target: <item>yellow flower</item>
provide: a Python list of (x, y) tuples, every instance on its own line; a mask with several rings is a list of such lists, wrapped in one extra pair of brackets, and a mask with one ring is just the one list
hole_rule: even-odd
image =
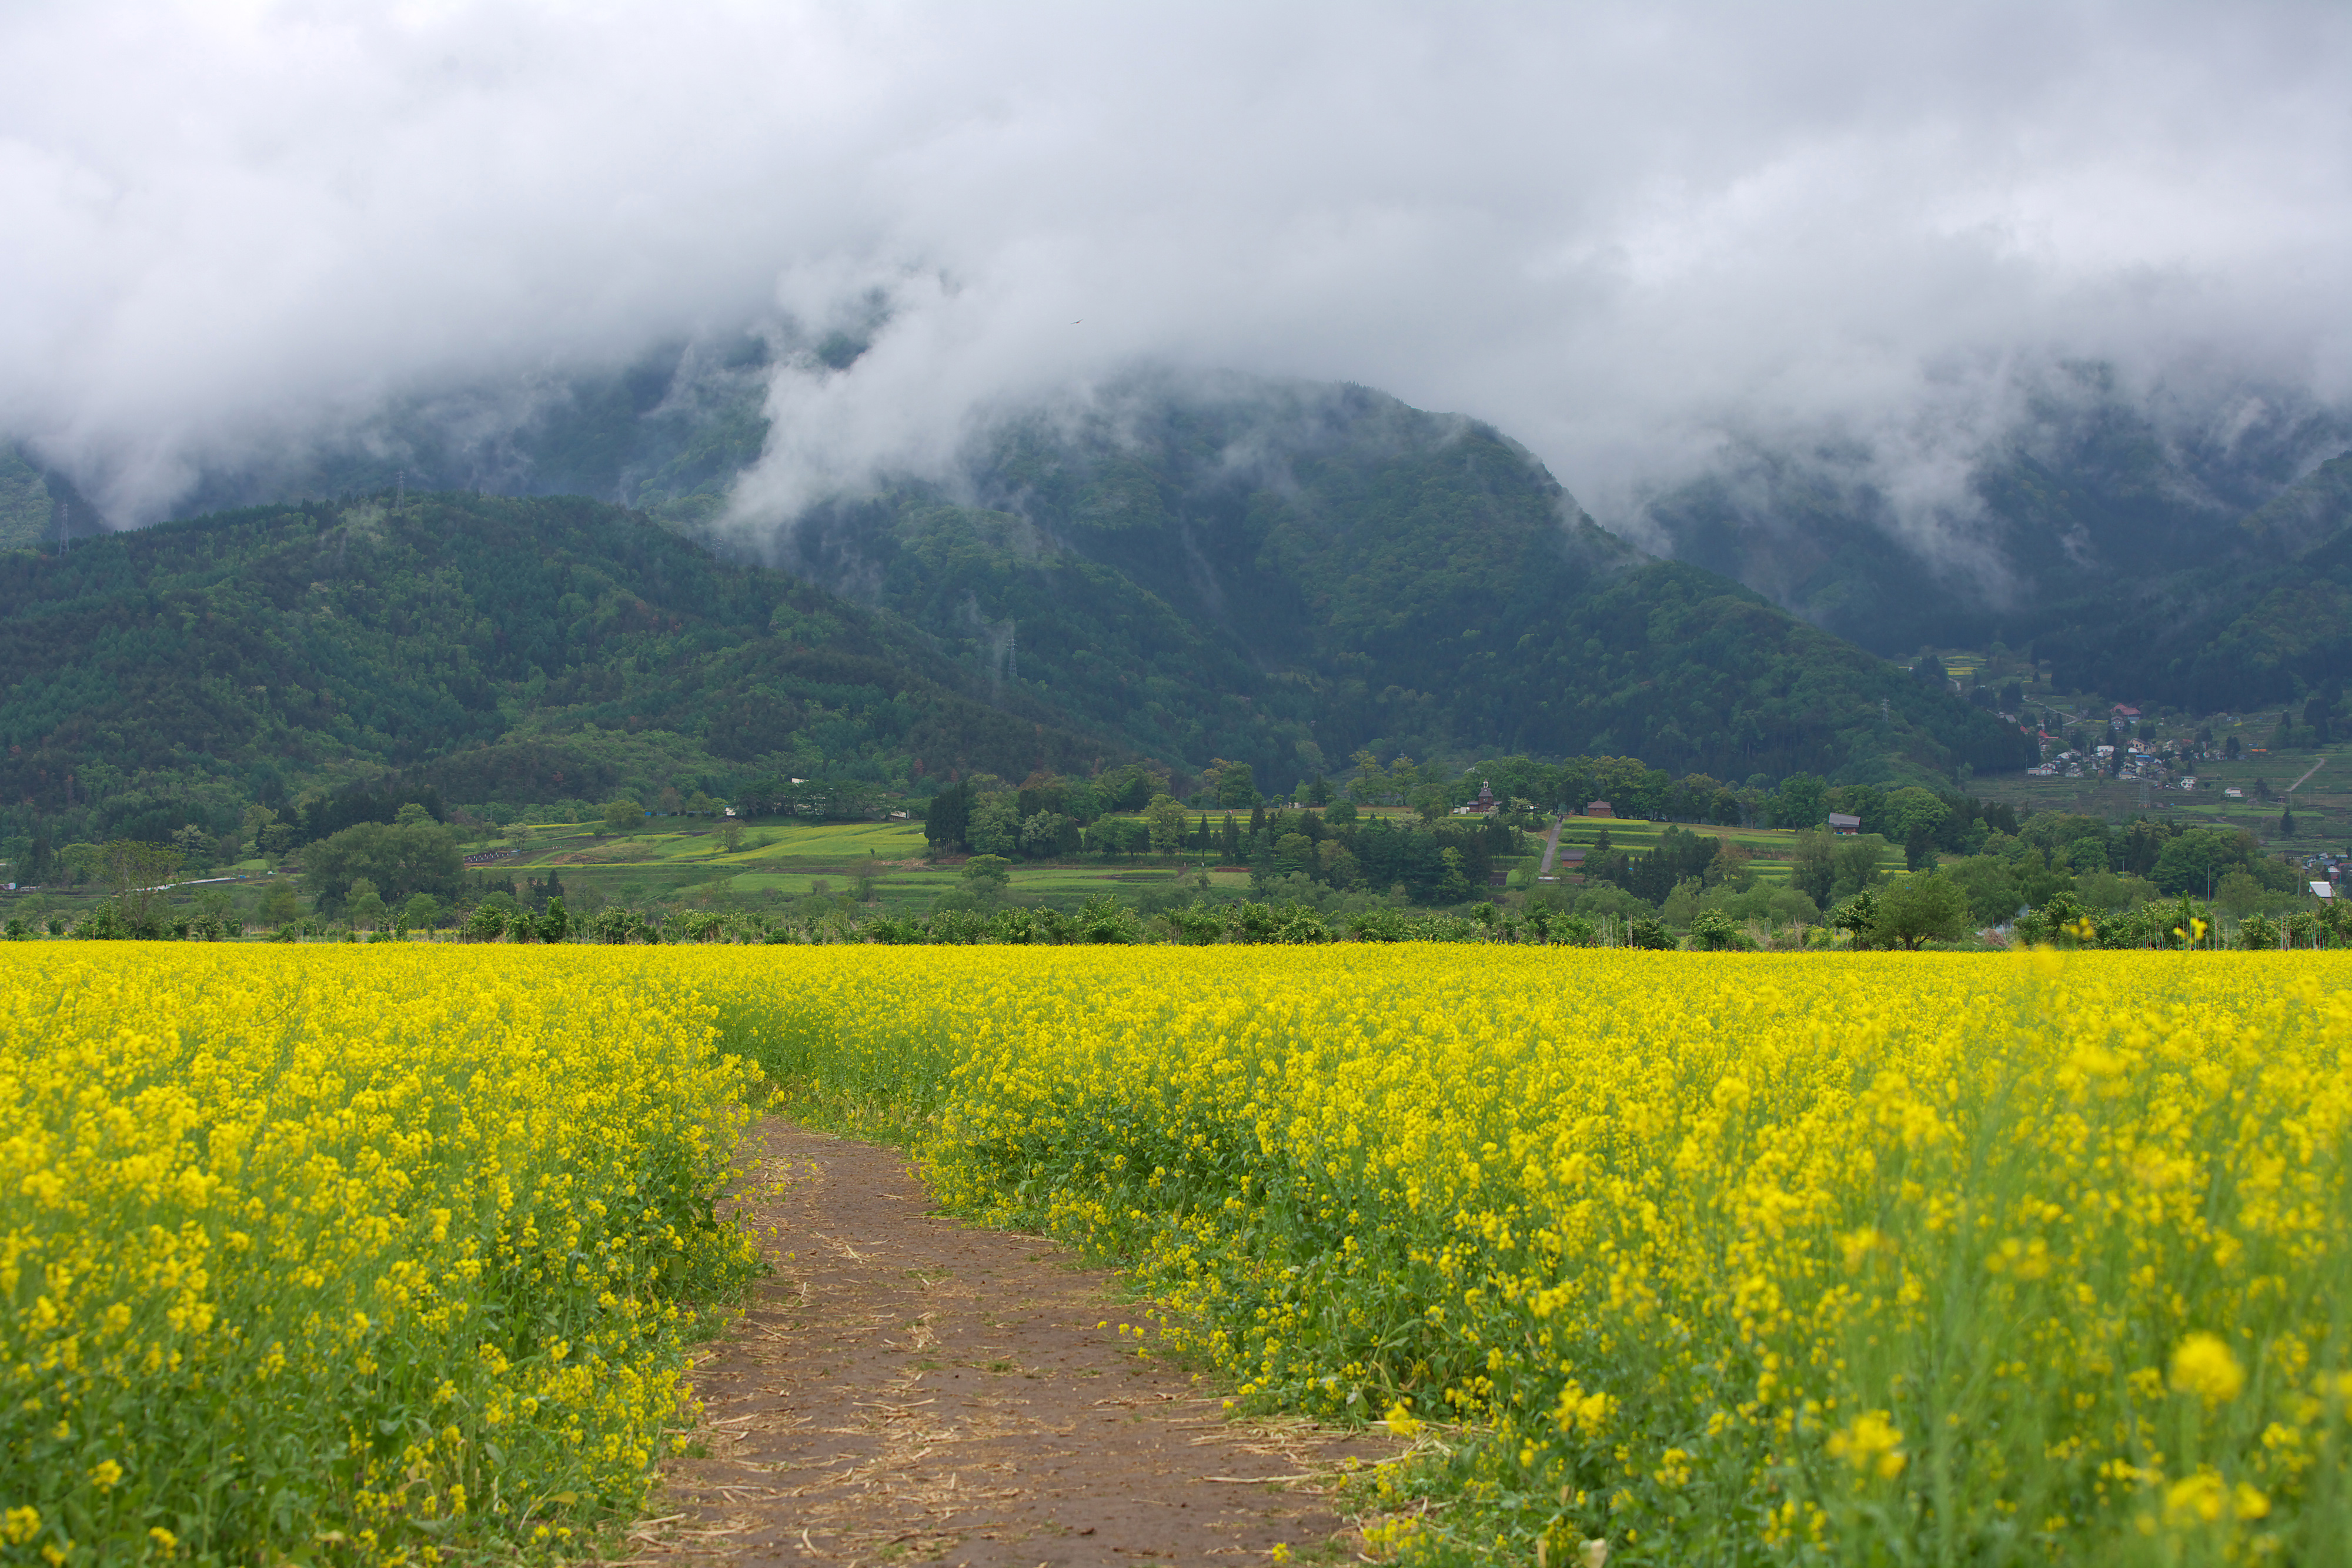
[(1577, 1381), (1570, 1380), (1562, 1386), (1554, 1408), (1554, 1420), (1563, 1433), (1577, 1433), (1588, 1438), (1599, 1437), (1607, 1425), (1616, 1405), (1615, 1397), (1601, 1390), (1588, 1394)]
[(2266, 1517), (2271, 1511), (2271, 1501), (2262, 1491), (2242, 1481), (2231, 1487), (2209, 1467), (2169, 1485), (2164, 1493), (2163, 1521), (2168, 1528), (2179, 1530), (2234, 1521), (2252, 1521)]
[(1900, 1448), (1904, 1434), (1891, 1424), (1886, 1411), (1864, 1412), (1846, 1427), (1832, 1434), (1824, 1446), (1830, 1457), (1845, 1458), (1857, 1471), (1872, 1472), (1887, 1480), (1898, 1477), (1906, 1467), (1906, 1458)]
[[(3, 1440), (81, 1475), (108, 1459), (143, 1479), (202, 1469), (128, 1448), (97, 1413), (122, 1400), (203, 1397), (224, 1467), (267, 1435), (352, 1477), (319, 1527), (362, 1562), (498, 1555), (534, 1530), (510, 1500), (551, 1496), (582, 1533), (638, 1501), (692, 1416), (685, 1343), (762, 1260), (722, 1196), (749, 1105), (908, 1143), (949, 1208), (1127, 1260), (1149, 1334), (1233, 1385), (1235, 1407), (1360, 1418), (1367, 1389), (1415, 1389), (1388, 1411), (1399, 1436), (1445, 1411), (1451, 1470), (1472, 1486), (1412, 1533), (1431, 1552), (1526, 1557), (1524, 1540), (1467, 1542), (1494, 1469), (1563, 1481), (1556, 1523), (1698, 1561), (1754, 1553), (1842, 1562), (1881, 1544), (1927, 1560), (1948, 1546), (1936, 1509), (1766, 1491), (1691, 1514), (1680, 1486), (1836, 1467), (1857, 1488), (1916, 1489), (1890, 1406), (1918, 1399), (1953, 1420), (1955, 1484), (2062, 1543), (2163, 1528), (2310, 1531), (2352, 1385), (2334, 1347), (2352, 1127), (2352, 954), (2080, 953), (2070, 956), (1687, 954), (1415, 943), (1320, 947), (542, 948), (12, 946), (0, 970), (0, 1299)], [(382, 1456), (342, 1412), (394, 1389), (430, 1396), (442, 1427)], [(2182, 1399), (2251, 1406), (2196, 1435), (2210, 1479), (2166, 1475)], [(2143, 1301), (2217, 1327), (2154, 1359), (2140, 1348)], [(76, 1552), (127, 1561), (155, 1547), (129, 1520)], [(1983, 1369), (1948, 1399), (1949, 1361), (1940, 1345)], [(738, 1192), (761, 1202), (773, 1174), (743, 1172)], [(2084, 1478), (2053, 1510), (2052, 1469)]]
[(2228, 1345), (2219, 1336), (2207, 1333), (2194, 1333), (2186, 1336), (2173, 1352), (2169, 1368), (2169, 1385), (2175, 1392), (2195, 1396), (2210, 1406), (2235, 1399), (2242, 1389), (2246, 1375)]
[(2163, 1512), (2165, 1524), (2174, 1528), (2217, 1521), (2225, 1516), (2229, 1501), (2228, 1490), (2217, 1474), (2202, 1471), (2169, 1485), (2165, 1493)]
[[(266, 1448), (352, 1474), (316, 1521), (320, 1540), (350, 1541), (358, 1560), (421, 1560), (428, 1531), (460, 1518), (486, 1551), (514, 1523), (482, 1502), (483, 1438), (493, 1438), (512, 1485), (575, 1484), (625, 1508), (644, 1495), (661, 1440), (678, 1426), (692, 1307), (739, 1286), (759, 1265), (721, 1201), (754, 1073), (719, 1051), (703, 981), (648, 954), (63, 945), (11, 951), (0, 985), (0, 1365), (19, 1393), (0, 1410), (0, 1445), (48, 1449), (51, 1464), (94, 1492), (121, 1491), (131, 1475), (162, 1478), (142, 1502), (168, 1517), (205, 1508), (176, 1476), (253, 1485), (250, 1454)], [(348, 1429), (351, 1380), (376, 1376), (431, 1392), (444, 1427), (407, 1454), (377, 1455)], [(83, 1414), (124, 1401), (200, 1403), (206, 1452), (149, 1454)], [(562, 1365), (527, 1326), (510, 1354), (480, 1338), (493, 1295), (522, 1314), (501, 1324), (594, 1322), (593, 1342)], [(99, 1562), (175, 1553), (177, 1537), (101, 1513), (95, 1537), (52, 1549)], [(0, 1514), (0, 1540), (26, 1548), (51, 1526), (28, 1506)], [(215, 1542), (230, 1558), (271, 1553), (233, 1528)]]

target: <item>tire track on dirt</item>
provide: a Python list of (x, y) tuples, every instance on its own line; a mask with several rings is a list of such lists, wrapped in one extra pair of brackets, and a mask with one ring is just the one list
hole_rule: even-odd
[(1136, 1355), (1103, 1272), (1077, 1268), (1062, 1249), (1036, 1237), (970, 1228), (941, 1214), (899, 1154), (767, 1120), (750, 1205), (775, 1265), (740, 1322), (696, 1365), (707, 1454), (666, 1464), (660, 1514), (633, 1531), (634, 1563), (852, 1563), (933, 1561), (972, 1568), (1263, 1561), (1274, 1547), (1354, 1546), (1355, 1534), (1324, 1495), (1326, 1479), (1397, 1450), (1378, 1435), (1326, 1430), (1306, 1421), (1234, 1422), (1181, 1372)]

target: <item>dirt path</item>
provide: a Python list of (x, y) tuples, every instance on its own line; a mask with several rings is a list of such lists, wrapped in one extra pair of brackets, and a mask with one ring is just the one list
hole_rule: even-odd
[(764, 1181), (787, 1187), (754, 1206), (777, 1266), (744, 1320), (696, 1369), (709, 1453), (667, 1466), (658, 1518), (636, 1528), (634, 1562), (1042, 1564), (1260, 1562), (1279, 1542), (1305, 1555), (1356, 1539), (1316, 1483), (1341, 1467), (1383, 1458), (1390, 1446), (1298, 1424), (1226, 1422), (1217, 1400), (1169, 1364), (1139, 1358), (1103, 1273), (1077, 1269), (1059, 1249), (1034, 1237), (968, 1228), (941, 1215), (897, 1154), (766, 1122)]

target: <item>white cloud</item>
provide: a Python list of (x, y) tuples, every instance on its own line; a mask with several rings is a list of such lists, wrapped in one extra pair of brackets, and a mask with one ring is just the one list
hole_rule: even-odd
[(1259, 6), (107, 5), (15, 5), (0, 20), (0, 55), (18, 63), (0, 114), (0, 417), (131, 519), (166, 510), (201, 465), (233, 463), (353, 422), (391, 394), (625, 355), (652, 340), (788, 309), (814, 322), (885, 287), (894, 319), (850, 373), (779, 384), (774, 450), (748, 497), (773, 508), (877, 462), (944, 453), (975, 406), (1083, 382), (1140, 359), (1360, 382), (1491, 420), (1528, 443), (1605, 517), (1738, 433), (1834, 426), (1879, 442), (1932, 492), (1958, 442), (1996, 417), (2017, 363), (2064, 354), (2109, 357), (2147, 377), (2186, 361), (2340, 399), (2352, 393), (2352, 345), (2339, 289), (2352, 267), (2352, 11), (2322, 5)]

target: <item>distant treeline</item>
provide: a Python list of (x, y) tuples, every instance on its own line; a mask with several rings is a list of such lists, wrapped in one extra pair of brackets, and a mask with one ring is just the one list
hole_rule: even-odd
[[(1340, 942), (1425, 942), (1648, 948), (1752, 949), (1759, 945), (1757, 928), (1703, 913), (1685, 935), (1654, 916), (1592, 916), (1534, 904), (1517, 913), (1481, 904), (1465, 915), (1378, 907), (1334, 916), (1296, 902), (1192, 903), (1148, 915), (1108, 895), (1097, 895), (1074, 913), (1045, 906), (937, 910), (928, 915), (858, 917), (844, 910), (809, 916), (767, 916), (739, 911), (690, 911), (651, 915), (617, 907), (573, 919), (558, 898), (539, 912), (485, 904), (446, 939), (522, 945), (840, 944), (918, 945), (1310, 945)], [(2072, 947), (2270, 950), (2352, 948), (2352, 909), (2300, 912), (2282, 923), (2251, 916), (2229, 942), (2205, 905), (2185, 894), (2172, 902), (2127, 911), (2087, 912), (2069, 894), (2018, 921), (2019, 940)], [(1865, 891), (1818, 926), (1788, 935), (1785, 946), (1853, 950), (1910, 946), (1877, 894)], [(47, 922), (48, 934), (82, 938), (230, 939), (242, 933), (215, 916), (182, 915), (146, 932), (133, 932), (109, 904), (70, 926), (59, 917)], [(366, 936), (314, 921), (294, 921), (278, 929), (272, 939), (387, 942), (409, 939), (396, 927)], [(21, 917), (8, 922), (5, 937), (23, 941), (39, 935)]]
[(932, 799), (924, 821), (925, 834), (934, 852), (1000, 856), (1005, 860), (1060, 858), (1088, 852), (1118, 857), (1189, 855), (1248, 868), (1260, 878), (1297, 873), (1336, 890), (1403, 891), (1415, 904), (1460, 903), (1486, 885), (1496, 857), (1522, 850), (1520, 830), (1502, 818), (1405, 823), (1384, 818), (1360, 819), (1354, 804), (1342, 801), (1325, 809), (1253, 806), (1246, 816), (1229, 810), (1213, 821), (1206, 811), (1193, 812), (1165, 794), (1150, 799), (1143, 820), (1103, 816), (1106, 807), (1128, 807), (1151, 782), (1143, 774), (1109, 791), (1044, 779), (1017, 790), (960, 784)]

